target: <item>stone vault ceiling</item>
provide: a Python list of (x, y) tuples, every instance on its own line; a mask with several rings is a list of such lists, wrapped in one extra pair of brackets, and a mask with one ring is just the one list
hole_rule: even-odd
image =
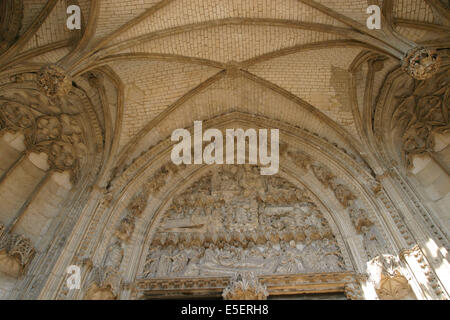
[[(392, 60), (396, 53), (363, 28), (368, 15), (364, 11), (372, 1), (308, 1), (286, 0), (280, 1), (260, 0), (244, 1), (236, 0), (214, 1), (203, 0), (129, 1), (76, 1), (82, 10), (83, 26), (81, 32), (64, 29), (68, 1), (24, 1), (23, 3), (25, 13), (19, 34), (27, 34), (15, 51), (18, 57), (11, 66), (18, 67), (22, 64), (41, 64), (56, 63), (69, 64), (73, 74), (77, 75), (96, 68), (108, 68), (122, 85), (123, 100), (115, 134), (118, 150), (123, 153), (138, 142), (138, 137), (157, 125), (158, 119), (178, 109), (186, 110), (191, 98), (180, 101), (196, 89), (199, 94), (208, 96), (209, 101), (201, 101), (204, 105), (200, 117), (215, 114), (210, 109), (215, 96), (232, 95), (236, 88), (252, 97), (252, 108), (261, 108), (266, 95), (277, 93), (279, 97), (271, 100), (272, 106), (294, 123), (296, 118), (312, 117), (299, 112), (288, 112), (290, 101), (306, 103), (330, 122), (330, 126), (336, 126), (357, 142), (359, 138), (352, 98), (347, 85), (350, 80), (349, 68), (358, 56), (369, 48), (388, 53)], [(445, 36), (445, 27), (427, 0), (406, 1), (385, 1), (383, 9), (389, 11), (389, 24), (407, 39), (419, 42), (432, 42)], [(244, 72), (237, 81), (229, 81), (230, 75), (222, 71), (233, 69)], [(395, 65), (394, 61), (387, 63), (387, 67)], [(255, 82), (265, 89), (255, 87)], [(207, 82), (218, 82), (209, 86)]]
[[(148, 251), (150, 244), (161, 245), (165, 242), (152, 234), (171, 223), (176, 212), (191, 212), (196, 205), (188, 202), (192, 184), (203, 181), (206, 192), (225, 202), (229, 189), (214, 186), (208, 179), (222, 179), (216, 174), (250, 176), (234, 183), (249, 186), (258, 179), (241, 168), (223, 173), (222, 169), (191, 166), (176, 169), (168, 165), (171, 133), (177, 128), (192, 128), (194, 120), (203, 120), (206, 127), (280, 128), (280, 180), (259, 183), (296, 194), (288, 202), (305, 216), (318, 216), (326, 227), (321, 234), (325, 245), (338, 246), (342, 255), (331, 270), (365, 272), (367, 261), (385, 253), (396, 255), (405, 248), (412, 252), (432, 238), (437, 249), (427, 255), (447, 256), (448, 243), (449, 167), (448, 109), (450, 26), (449, 1), (441, 0), (53, 0), (8, 0), (0, 4), (0, 47), (0, 151), (5, 155), (0, 158), (0, 232), (14, 240), (18, 233), (26, 235), (29, 254), (12, 273), (20, 276), (30, 264), (32, 272), (64, 273), (65, 263), (87, 261), (96, 267), (90, 277), (100, 277), (104, 260), (130, 284), (144, 271), (145, 257), (154, 258)], [(18, 297), (66, 297), (61, 280), (28, 278), (18, 284)], [(422, 298), (449, 297), (449, 284), (427, 280)], [(368, 6), (374, 4), (382, 8), (382, 29), (370, 31), (366, 25)], [(74, 4), (81, 8), (81, 30), (66, 28), (67, 6)], [(201, 241), (167, 235), (176, 244)], [(187, 200), (177, 208), (168, 206), (177, 196)], [(433, 259), (438, 279), (446, 271)], [(427, 153), (433, 160), (416, 161), (415, 156)], [(2, 263), (4, 247), (0, 247), (0, 272), (5, 271)], [(430, 57), (440, 62), (422, 68)], [(427, 192), (430, 199), (417, 195), (416, 190)], [(0, 280), (0, 298), (7, 291)], [(254, 241), (235, 236), (234, 242)], [(305, 198), (294, 193), (296, 189), (305, 191)], [(246, 201), (239, 195), (233, 196), (239, 204)], [(281, 204), (269, 199), (266, 206)], [(418, 110), (425, 105), (429, 113)], [(440, 63), (440, 71), (431, 72)]]

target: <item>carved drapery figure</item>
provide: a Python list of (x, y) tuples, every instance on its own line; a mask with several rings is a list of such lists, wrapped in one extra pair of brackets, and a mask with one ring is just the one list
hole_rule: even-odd
[(116, 237), (120, 239), (122, 241), (127, 242), (131, 237), (135, 227), (135, 219), (134, 215), (130, 214), (127, 214), (121, 221), (118, 228), (115, 232)]
[(248, 272), (246, 273), (239, 273), (234, 275), (231, 280), (229, 286), (224, 289), (222, 295), (225, 300), (267, 300), (268, 292), (266, 286), (262, 285), (254, 274)]
[(105, 257), (104, 265), (105, 267), (117, 270), (119, 268), (123, 258), (124, 251), (122, 245), (121, 241), (117, 241), (109, 247)]

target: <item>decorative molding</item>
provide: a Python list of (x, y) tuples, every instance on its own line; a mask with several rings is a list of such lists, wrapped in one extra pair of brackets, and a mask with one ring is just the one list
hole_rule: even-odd
[[(410, 264), (409, 259), (412, 259), (419, 267), (418, 272), (422, 273), (425, 276), (427, 287), (423, 289), (433, 291), (437, 298), (448, 301), (449, 297), (445, 290), (440, 283), (432, 267), (420, 248), (419, 245), (415, 245), (415, 246), (409, 249), (403, 250), (400, 254), (400, 259), (406, 263)], [(414, 265), (410, 267), (414, 269)]]
[[(278, 295), (312, 294), (317, 293), (344, 292), (347, 285), (356, 281), (356, 277), (353, 273), (347, 272), (339, 273), (316, 273), (292, 275), (282, 275), (260, 276), (257, 277), (262, 286), (266, 286), (269, 296)], [(143, 299), (158, 297), (166, 297), (182, 295), (185, 297), (194, 297), (200, 295), (214, 295), (221, 296), (224, 290), (230, 283), (230, 277), (193, 277), (191, 278), (172, 278), (137, 280), (135, 287), (135, 297)]]

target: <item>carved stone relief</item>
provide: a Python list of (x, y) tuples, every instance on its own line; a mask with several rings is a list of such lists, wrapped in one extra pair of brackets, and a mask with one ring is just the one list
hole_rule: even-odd
[(150, 246), (143, 273), (146, 278), (182, 276), (208, 276), (225, 275), (230, 276), (238, 272), (250, 271), (256, 274), (290, 274), (310, 272), (341, 271), (345, 268), (339, 247), (329, 225), (323, 215), (305, 191), (297, 188), (287, 181), (278, 177), (261, 176), (255, 166), (227, 166), (204, 176), (182, 194), (175, 196), (171, 206), (164, 215)]
[(450, 132), (449, 112), (450, 106), (450, 77), (448, 70), (437, 75), (435, 79), (428, 81), (421, 81), (419, 82), (411, 81), (404, 85), (395, 96), (400, 100), (393, 114), (392, 129), (396, 129), (400, 136), (402, 141), (402, 149), (404, 160), (408, 169), (412, 169), (414, 156), (433, 151), (434, 143), (433, 134), (444, 134)]
[(12, 91), (6, 94), (0, 95), (0, 99), (4, 98), (4, 101), (0, 100), (0, 116), (1, 130), (0, 134), (7, 132), (15, 133), (19, 132), (23, 134), (25, 138), (25, 142), (28, 152), (45, 152), (48, 156), (48, 160), (52, 169), (59, 171), (68, 171), (72, 173), (71, 178), (74, 183), (78, 177), (80, 164), (86, 156), (87, 149), (82, 127), (79, 118), (75, 115), (71, 113), (65, 113), (64, 110), (72, 112), (72, 108), (58, 103), (53, 104), (48, 100), (42, 98), (29, 91), (24, 90), (19, 92)]
[(88, 282), (88, 289), (85, 295), (85, 299), (96, 299), (103, 300), (116, 299), (119, 292), (121, 283), (120, 266), (123, 258), (124, 248), (134, 232), (136, 222), (147, 206), (148, 199), (150, 195), (158, 192), (165, 185), (168, 174), (178, 171), (170, 163), (159, 168), (144, 184), (141, 191), (134, 196), (126, 208), (124, 216), (115, 230), (112, 242), (105, 255), (103, 263), (99, 266), (94, 267), (90, 274)]

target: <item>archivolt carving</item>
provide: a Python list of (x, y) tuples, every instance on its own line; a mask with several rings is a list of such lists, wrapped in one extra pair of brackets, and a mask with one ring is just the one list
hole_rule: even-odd
[(135, 227), (135, 216), (131, 213), (129, 213), (122, 219), (120, 223), (118, 228), (117, 228), (115, 233), (116, 237), (120, 239), (122, 241), (127, 242), (131, 237)]
[(178, 167), (171, 163), (163, 166), (153, 174), (143, 186), (141, 191), (136, 195), (133, 198), (130, 202), (127, 208), (127, 213), (120, 223), (118, 228), (116, 229), (115, 234), (118, 238), (125, 242), (129, 240), (135, 228), (135, 218), (141, 215), (147, 206), (149, 196), (152, 194), (157, 193), (165, 184), (169, 174), (178, 172)]
[(334, 192), (337, 199), (342, 205), (344, 208), (348, 208), (351, 204), (351, 201), (356, 199), (352, 192), (345, 186), (341, 184), (337, 184), (339, 185), (333, 186), (333, 188)]
[(357, 198), (349, 188), (339, 183), (337, 178), (333, 175), (329, 169), (320, 164), (312, 164), (310, 167), (317, 179), (327, 188), (331, 188), (333, 191), (337, 199), (345, 209), (348, 209), (349, 214), (357, 233), (362, 235), (364, 246), (369, 257), (373, 258), (380, 254), (386, 246), (381, 235), (376, 225), (369, 217), (365, 209), (362, 208)]
[(304, 190), (298, 189), (285, 180), (278, 177), (261, 176), (256, 166), (226, 166), (206, 175), (180, 195), (175, 196), (171, 206), (165, 214), (150, 247), (144, 269), (144, 277), (233, 275), (237, 271), (250, 271), (256, 274), (288, 274), (310, 272), (341, 271), (345, 269), (339, 247), (329, 225), (318, 208)]
[(312, 170), (317, 179), (326, 187), (328, 188), (330, 185), (331, 180), (332, 180), (336, 177), (325, 167), (320, 165), (314, 164), (312, 164), (311, 167)]
[(99, 267), (95, 267), (90, 276), (88, 283), (89, 288), (85, 295), (85, 299), (116, 299), (119, 291), (121, 282), (120, 267), (123, 257), (125, 244), (129, 241), (134, 231), (136, 223), (136, 219), (142, 214), (146, 207), (150, 195), (159, 191), (165, 184), (166, 179), (169, 172), (174, 172), (174, 169), (169, 165), (165, 165), (155, 172), (155, 173), (144, 185), (141, 191), (132, 199), (127, 207), (126, 213), (115, 230), (113, 240), (105, 255), (103, 264)]
[(413, 164), (412, 160), (414, 155), (432, 152), (434, 146), (433, 133), (446, 133), (450, 131), (449, 115), (450, 101), (450, 76), (447, 70), (432, 80), (420, 82), (411, 81), (401, 91), (400, 101), (393, 115), (392, 129), (397, 129), (402, 139), (403, 144), (402, 149), (406, 165), (410, 170)]
[(35, 251), (30, 240), (20, 235), (14, 234), (4, 234), (5, 230), (4, 226), (0, 226), (0, 271), (8, 275), (15, 277), (20, 277), (24, 272), (26, 268), (34, 257)]
[(427, 259), (418, 245), (417, 245), (412, 248), (408, 250), (403, 251), (400, 256), (403, 261), (407, 261), (409, 264), (408, 259), (412, 258), (418, 265), (420, 269), (425, 274), (427, 283), (427, 290), (432, 290), (437, 297), (441, 299), (449, 299), (445, 292), (438, 280), (434, 271)]

